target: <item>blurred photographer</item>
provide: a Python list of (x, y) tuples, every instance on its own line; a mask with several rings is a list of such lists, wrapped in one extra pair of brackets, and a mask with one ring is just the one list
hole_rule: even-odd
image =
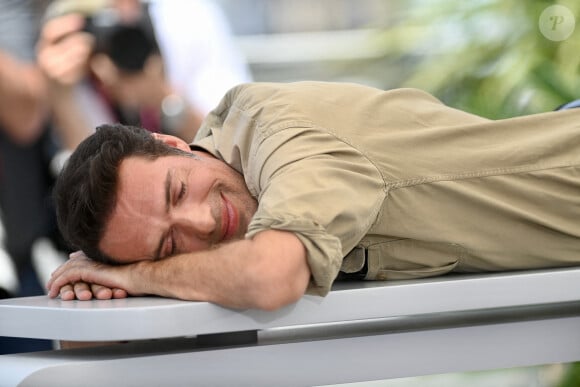
[[(0, 0), (0, 222), (0, 298), (34, 296), (44, 294), (45, 272), (49, 275), (62, 261), (51, 267), (52, 261), (43, 250), (42, 259), (35, 260), (35, 246), (48, 246), (52, 252), (59, 239), (52, 207), (48, 200), (53, 180), (47, 166), (55, 150), (47, 120), (48, 104), (46, 81), (36, 63), (35, 48), (39, 33), (39, 25), (49, 0)], [(46, 350), (53, 348), (51, 341), (0, 337), (0, 354)]]
[(223, 94), (234, 85), (251, 80), (247, 67), (233, 47), (228, 27), (222, 14), (211, 2), (200, 0), (185, 0), (141, 2), (137, 0), (56, 0), (48, 8), (38, 47), (38, 62), (49, 81), (53, 118), (64, 148), (71, 150), (100, 124), (106, 122), (119, 122), (143, 126), (149, 130), (174, 134), (188, 141), (192, 140), (204, 116), (216, 105)]

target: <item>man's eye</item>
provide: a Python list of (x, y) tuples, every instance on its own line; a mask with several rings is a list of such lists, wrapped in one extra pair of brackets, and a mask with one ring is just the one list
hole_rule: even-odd
[(183, 182), (181, 182), (181, 187), (178, 196), (178, 200), (182, 199), (183, 198), (185, 194), (187, 189), (187, 185)]
[(171, 256), (172, 256), (178, 253), (179, 251), (177, 244), (177, 240), (175, 236), (175, 229), (172, 228), (170, 236), (171, 242)]
[(165, 241), (165, 243), (164, 254), (163, 252), (161, 259), (166, 258), (170, 256), (174, 250), (174, 240), (170, 230), (170, 234), (167, 237)]
[(178, 187), (177, 186), (178, 191), (175, 191), (172, 201), (173, 205), (176, 205), (184, 196), (186, 191), (186, 187), (185, 183), (181, 182), (180, 183)]
[(173, 227), (169, 233), (167, 242), (168, 244), (168, 252), (167, 256), (171, 256), (175, 254), (176, 248), (174, 233)]
[(175, 241), (173, 237), (171, 237), (171, 249), (170, 254), (171, 256), (175, 255), (176, 251), (176, 246)]

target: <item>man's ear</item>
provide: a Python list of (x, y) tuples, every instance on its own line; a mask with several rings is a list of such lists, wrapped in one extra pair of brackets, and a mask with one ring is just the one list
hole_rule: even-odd
[(153, 137), (169, 146), (191, 153), (191, 148), (190, 150), (189, 144), (182, 139), (178, 137), (166, 134), (158, 133), (152, 133)]

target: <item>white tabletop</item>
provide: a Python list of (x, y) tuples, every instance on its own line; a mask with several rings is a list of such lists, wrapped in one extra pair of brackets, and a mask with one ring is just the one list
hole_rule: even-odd
[[(24, 298), (0, 301), (0, 335), (85, 341), (152, 339), (77, 350), (52, 351), (0, 356), (0, 385), (5, 386), (156, 386), (160, 385), (187, 386), (194, 384), (208, 386), (309, 386), (384, 379), (418, 375), (526, 366), (541, 364), (580, 361), (580, 268), (512, 273), (452, 276), (421, 280), (389, 282), (355, 282), (338, 284), (326, 298), (306, 296), (294, 304), (274, 312), (251, 310), (231, 310), (203, 302), (190, 302), (152, 297), (143, 297), (104, 301), (63, 301), (39, 297)], [(234, 336), (246, 338), (246, 333), (251, 339), (241, 343), (231, 341)]]
[(502, 308), (514, 308), (536, 305), (566, 303), (580, 301), (580, 268), (493, 274), (455, 275), (423, 280), (380, 282), (357, 281), (337, 284), (327, 297), (305, 296), (296, 303), (274, 312), (254, 310), (232, 310), (204, 302), (191, 302), (153, 297), (133, 297), (118, 300), (64, 301), (43, 296), (0, 300), (0, 336), (5, 336), (84, 341), (130, 340), (192, 336), (196, 335), (308, 325), (327, 324), (455, 312), (464, 312)]

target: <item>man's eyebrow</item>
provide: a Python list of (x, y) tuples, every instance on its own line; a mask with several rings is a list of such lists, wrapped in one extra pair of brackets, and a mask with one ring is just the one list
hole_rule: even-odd
[[(168, 213), (170, 208), (171, 196), (172, 171), (168, 169), (166, 176), (164, 184), (165, 200), (165, 212)], [(153, 256), (153, 260), (157, 260), (161, 259), (161, 252), (163, 248), (168, 232), (164, 232), (161, 237), (157, 248)]]

